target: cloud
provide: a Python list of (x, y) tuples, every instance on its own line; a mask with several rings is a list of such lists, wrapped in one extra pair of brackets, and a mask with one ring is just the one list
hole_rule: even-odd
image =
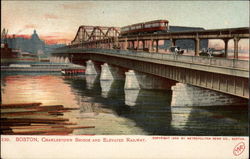
[(56, 39), (45, 39), (46, 44), (62, 44), (69, 43), (72, 41), (70, 39), (64, 38), (60, 38)]
[(224, 23), (225, 26), (228, 26), (229, 25), (229, 21), (227, 20), (225, 20)]
[(46, 14), (43, 16), (47, 19), (59, 19), (59, 16), (52, 14)]
[(20, 33), (27, 29), (32, 29), (39, 28), (34, 24), (27, 24), (23, 26), (22, 29), (18, 30), (18, 32), (14, 34), (19, 34)]
[(36, 28), (38, 27), (34, 24), (28, 24), (23, 27), (27, 29), (32, 28)]
[[(18, 34), (20, 35), (15, 35), (15, 38), (19, 38), (17, 37), (22, 38), (28, 39), (32, 36), (25, 34)], [(8, 38), (13, 38), (13, 35), (9, 35)]]
[(73, 38), (65, 36), (52, 33), (51, 35), (41, 35), (41, 39), (42, 39), (44, 40), (46, 44), (56, 44), (63, 43), (61, 44), (69, 43), (73, 40), (71, 39)]
[[(40, 39), (41, 39), (47, 44), (62, 44), (69, 43), (73, 40), (72, 39), (71, 37), (67, 37), (55, 35), (39, 35)], [(25, 34), (18, 34), (16, 35), (15, 33), (15, 38), (19, 38), (17, 37), (21, 38), (30, 39), (31, 37), (31, 35)], [(6, 37), (10, 38), (13, 38), (13, 35), (9, 35)]]
[(94, 5), (90, 2), (85, 2), (81, 3), (75, 3), (65, 4), (61, 4), (61, 6), (65, 9), (82, 9), (91, 7)]

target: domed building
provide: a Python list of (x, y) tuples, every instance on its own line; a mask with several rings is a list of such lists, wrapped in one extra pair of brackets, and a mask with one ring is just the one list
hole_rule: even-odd
[(45, 45), (44, 41), (41, 40), (36, 32), (36, 31), (35, 29), (32, 35), (30, 41), (29, 39), (29, 44), (30, 52), (35, 53), (33, 54), (37, 54), (43, 52), (45, 49)]
[(19, 37), (19, 36), (14, 35), (6, 39), (6, 43), (7, 42), (9, 47), (12, 49), (16, 50), (20, 50), (21, 52), (25, 52), (30, 53), (34, 55), (50, 54), (51, 51), (56, 48), (65, 46), (65, 44), (47, 44), (42, 40), (39, 37), (35, 29), (34, 31), (30, 38)]
[(22, 37), (16, 37), (14, 34), (13, 37), (7, 39), (7, 42), (10, 48), (20, 50), (24, 52), (28, 52), (36, 55), (44, 53), (45, 49), (45, 42), (39, 38), (38, 34), (37, 33), (35, 29), (31, 37), (32, 38), (27, 39)]

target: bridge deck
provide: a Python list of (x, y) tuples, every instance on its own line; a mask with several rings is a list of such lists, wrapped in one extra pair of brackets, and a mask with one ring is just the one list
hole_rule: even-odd
[(213, 58), (198, 56), (194, 56), (176, 55), (172, 54), (154, 53), (142, 52), (127, 50), (104, 49), (88, 49), (72, 48), (70, 49), (66, 49), (58, 50), (54, 53), (56, 54), (56, 52), (62, 55), (64, 53), (91, 53), (100, 54), (119, 57), (121, 58), (125, 58), (133, 60), (137, 60), (141, 61), (150, 62), (167, 65), (170, 65), (178, 67), (190, 68), (191, 69), (204, 71), (224, 74), (241, 77), (248, 78), (249, 78), (249, 61), (244, 60), (230, 59), (211, 57)]
[(197, 38), (204, 39), (231, 39), (235, 37), (244, 38), (249, 38), (249, 28), (230, 28), (226, 29), (216, 29), (210, 30), (190, 31), (172, 32), (153, 34), (148, 34), (136, 35), (132, 35), (124, 37), (119, 37), (119, 41), (132, 40), (137, 40), (139, 37), (139, 40), (151, 40), (149, 39), (158, 40), (178, 39), (193, 39)]
[(84, 61), (92, 59), (91, 60), (102, 63), (106, 63), (129, 69), (133, 69), (137, 71), (147, 73), (158, 76), (185, 83), (218, 91), (225, 93), (234, 95), (245, 98), (249, 98), (249, 90), (248, 86), (249, 72), (249, 61), (241, 60), (209, 57), (191, 56), (158, 53), (138, 52), (121, 50), (107, 49), (90, 49), (70, 48), (67, 49), (57, 50), (54, 54), (54, 56), (62, 56), (66, 57), (71, 58), (71, 61), (84, 64)]

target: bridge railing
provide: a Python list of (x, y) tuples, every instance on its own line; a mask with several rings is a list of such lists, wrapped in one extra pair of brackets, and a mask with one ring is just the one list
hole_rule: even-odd
[(233, 66), (235, 68), (242, 68), (250, 70), (249, 69), (249, 61), (243, 60), (234, 60), (233, 63), (234, 61)]
[(249, 69), (249, 61), (245, 60), (229, 59), (220, 58), (212, 57), (193, 56), (177, 55), (172, 54), (154, 53), (141, 52), (131, 51), (119, 51), (115, 50), (117, 51), (111, 51), (112, 53), (126, 55), (140, 57), (155, 59), (163, 60), (167, 60), (183, 62), (195, 64), (211, 65), (215, 66), (224, 67), (234, 68), (243, 69)]
[(249, 61), (245, 60), (230, 59), (211, 57), (194, 56), (178, 55), (170, 54), (158, 53), (154, 53), (142, 52), (130, 50), (126, 50), (108, 49), (82, 49), (76, 48), (72, 49), (71, 47), (70, 52), (73, 53), (85, 52), (90, 53), (101, 53), (117, 55), (121, 55), (133, 57), (142, 58), (152, 59), (163, 60), (175, 61), (189, 63), (196, 64), (209, 65), (213, 66), (224, 67), (240, 69), (245, 69), (249, 70)]

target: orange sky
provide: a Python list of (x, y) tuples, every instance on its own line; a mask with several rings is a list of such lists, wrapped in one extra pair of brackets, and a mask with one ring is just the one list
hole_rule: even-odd
[(121, 27), (127, 25), (147, 21), (159, 19), (168, 19), (171, 25), (197, 27), (202, 27), (206, 29), (228, 28), (245, 27), (249, 27), (249, 1), (166, 1), (85, 1), (1, 1), (1, 27), (9, 29), (9, 34), (31, 35), (35, 28), (40, 38), (44, 40), (48, 43), (70, 43), (73, 39), (80, 25), (111, 26)]
[[(44, 41), (45, 41), (46, 44), (66, 44), (71, 41), (73, 40), (70, 38), (64, 38), (62, 34), (62, 36), (58, 35), (57, 36), (55, 32), (55, 35), (49, 35), (45, 36), (41, 35), (38, 34), (40, 39)], [(27, 39), (31, 38), (31, 34), (13, 34), (8, 36), (9, 37), (13, 37), (15, 35), (15, 37), (21, 37)]]

